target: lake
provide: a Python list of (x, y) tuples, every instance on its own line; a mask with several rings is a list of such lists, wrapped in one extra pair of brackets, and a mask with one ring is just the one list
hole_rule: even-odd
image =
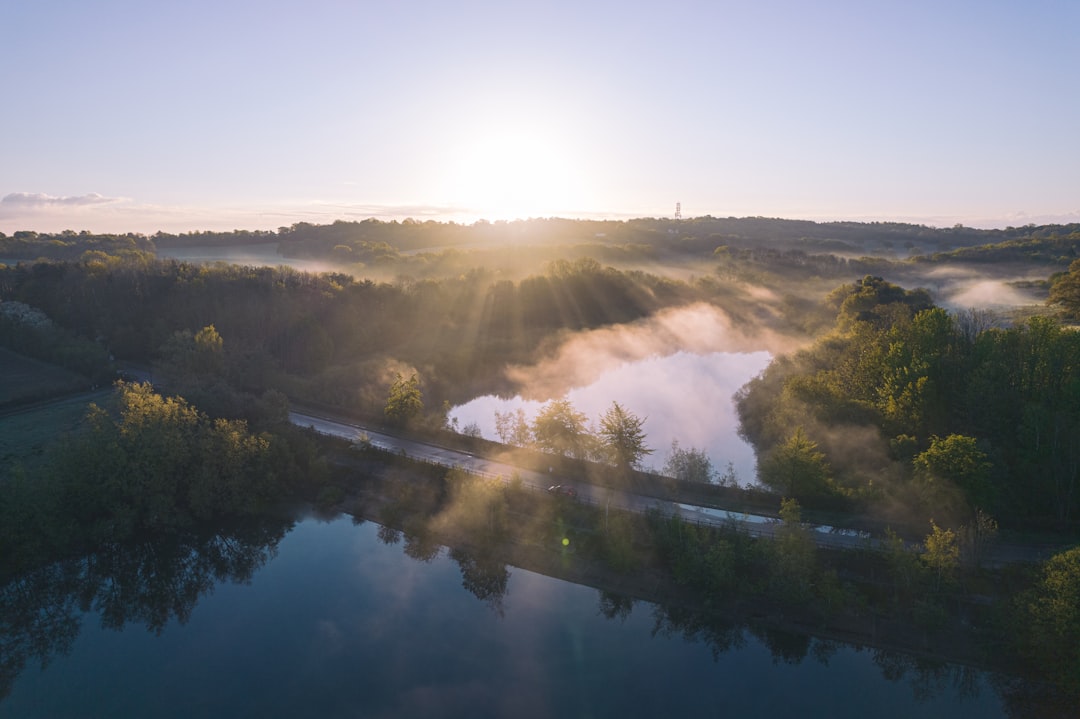
[(96, 611), (78, 615), (83, 626), (66, 655), (56, 655), (45, 670), (29, 662), (0, 706), (0, 717), (591, 717), (721, 716), (890, 717), (1002, 717), (1007, 715), (986, 674), (941, 664), (921, 664), (899, 655), (780, 633), (734, 628), (724, 633), (685, 631), (668, 620), (653, 604), (601, 601), (600, 591), (517, 568), (492, 568), (441, 547), (427, 562), (408, 557), (394, 534), (372, 523), (304, 518), (266, 549), (267, 560), (245, 582), (223, 581), (204, 589), (184, 624), (170, 617), (157, 635), (130, 621), (122, 631), (102, 628)]
[[(756, 477), (756, 460), (753, 448), (738, 436), (738, 419), (732, 399), (736, 391), (765, 368), (771, 360), (770, 352), (707, 352), (702, 354), (680, 351), (664, 356), (653, 356), (611, 366), (589, 384), (569, 389), (565, 395), (579, 412), (584, 413), (594, 425), (614, 401), (646, 420), (643, 427), (653, 454), (645, 459), (644, 465), (660, 470), (670, 452), (671, 441), (676, 440), (683, 449), (694, 448), (706, 452), (715, 470), (724, 473), (730, 462), (740, 485), (754, 484)], [(502, 398), (488, 395), (451, 409), (450, 416), (462, 428), (474, 422), (485, 438), (496, 440), (495, 412), (512, 412), (522, 408), (530, 422), (546, 401), (520, 397)]]

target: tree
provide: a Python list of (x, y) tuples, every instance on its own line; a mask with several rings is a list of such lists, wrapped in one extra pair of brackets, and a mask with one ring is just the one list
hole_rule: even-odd
[(627, 470), (639, 465), (643, 457), (654, 452), (645, 445), (645, 434), (642, 428), (645, 418), (640, 418), (624, 409), (618, 402), (613, 402), (607, 412), (601, 417), (599, 433), (604, 442), (605, 448), (615, 465), (621, 469)]
[(989, 475), (991, 466), (985, 453), (978, 449), (976, 439), (968, 436), (953, 434), (943, 439), (935, 436), (931, 438), (931, 444), (929, 448), (915, 457), (913, 462), (917, 475), (924, 481), (931, 483), (945, 481), (950, 482), (963, 491), (970, 503), (978, 507), (989, 506)]
[(532, 432), (525, 418), (524, 410), (520, 407), (512, 412), (495, 412), (495, 421), (496, 431), (501, 441), (505, 444), (521, 447), (529, 445), (532, 440)]
[(576, 411), (570, 401), (565, 398), (551, 401), (543, 407), (533, 421), (532, 432), (536, 445), (543, 451), (582, 459), (587, 453), (590, 436), (586, 427), (586, 417), (583, 413)]
[(388, 393), (388, 398), (384, 410), (384, 414), (388, 421), (393, 424), (402, 425), (406, 424), (421, 414), (424, 409), (419, 377), (414, 373), (407, 379), (398, 371)]
[(762, 484), (793, 499), (828, 494), (831, 490), (830, 470), (824, 454), (817, 449), (818, 445), (807, 437), (802, 428), (798, 427), (788, 440), (770, 452), (759, 465), (759, 478)]
[(931, 533), (925, 538), (925, 550), (921, 556), (922, 561), (935, 573), (939, 588), (943, 581), (952, 581), (959, 565), (960, 549), (958, 537), (953, 530), (941, 528), (931, 519)]
[(1017, 630), (1028, 655), (1042, 667), (1050, 668), (1058, 680), (1074, 691), (1080, 691), (1080, 547), (1075, 547), (1052, 557), (1044, 564), (1039, 582), (1030, 590), (1019, 597)]
[(196, 361), (196, 365), (200, 371), (209, 372), (220, 372), (222, 365), (223, 340), (213, 324), (206, 326), (193, 336)]
[(176, 331), (161, 348), (162, 365), (168, 373), (179, 379), (196, 379), (221, 375), (224, 367), (224, 342), (214, 325), (207, 325), (193, 335), (189, 330)]
[(782, 523), (776, 530), (774, 541), (771, 546), (773, 557), (771, 569), (770, 586), (779, 597), (787, 601), (803, 601), (810, 597), (816, 569), (816, 546), (808, 529), (802, 524), (801, 507), (796, 499), (786, 498), (781, 501), (780, 516)]
[(681, 448), (677, 440), (673, 440), (669, 456), (666, 461), (662, 473), (679, 480), (706, 483), (712, 483), (716, 474), (707, 455), (704, 451), (692, 448), (686, 449)]
[(1052, 283), (1047, 304), (1059, 307), (1062, 315), (1065, 319), (1074, 321), (1080, 319), (1080, 259), (1072, 261), (1067, 272), (1051, 279)]

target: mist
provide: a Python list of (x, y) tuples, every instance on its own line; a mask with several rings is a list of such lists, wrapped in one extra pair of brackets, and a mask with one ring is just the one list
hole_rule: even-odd
[(753, 449), (738, 436), (738, 421), (732, 400), (734, 393), (769, 364), (774, 354), (795, 347), (797, 342), (767, 330), (755, 335), (734, 328), (728, 316), (718, 308), (704, 303), (666, 311), (640, 322), (573, 334), (546, 358), (533, 365), (509, 367), (506, 374), (520, 390), (511, 399), (487, 395), (453, 408), (449, 415), (461, 428), (474, 423), (485, 438), (496, 439), (495, 414), (522, 410), (530, 423), (545, 403), (564, 396), (595, 425), (613, 401), (646, 420), (643, 428), (653, 454), (646, 458), (645, 466), (661, 469), (674, 439), (683, 447), (705, 450), (715, 470), (724, 473), (730, 461), (740, 485), (753, 483), (757, 472)]

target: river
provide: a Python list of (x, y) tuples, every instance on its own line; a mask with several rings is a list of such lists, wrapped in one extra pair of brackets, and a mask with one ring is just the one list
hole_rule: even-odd
[(407, 556), (396, 532), (340, 517), (332, 520), (302, 519), (265, 553), (269, 559), (245, 581), (225, 581), (205, 587), (183, 623), (171, 616), (157, 635), (130, 621), (122, 631), (104, 628), (96, 610), (76, 615), (83, 627), (66, 654), (58, 653), (44, 670), (29, 664), (0, 705), (0, 717), (415, 717), (653, 717), (658, 716), (1005, 717), (1005, 711), (986, 673), (782, 632), (738, 628), (695, 630), (647, 602), (625, 603), (592, 589), (514, 567), (488, 566), (440, 547), (421, 561)]

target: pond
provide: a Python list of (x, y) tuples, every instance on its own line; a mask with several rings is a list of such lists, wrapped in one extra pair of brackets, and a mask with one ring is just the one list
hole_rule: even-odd
[[(649, 603), (631, 601), (523, 569), (491, 563), (443, 548), (419, 552), (386, 528), (342, 518), (322, 522), (308, 517), (264, 545), (254, 544), (255, 568), (248, 580), (201, 584), (198, 601), (175, 613), (143, 611), (121, 631), (103, 628), (97, 612), (76, 615), (82, 626), (66, 653), (58, 651), (43, 671), (30, 661), (0, 704), (1, 717), (300, 717), (650, 717), (661, 716), (1000, 717), (1006, 715), (987, 674), (944, 664), (921, 663), (901, 655), (765, 630), (703, 628)], [(176, 598), (144, 591), (137, 599), (172, 606)], [(143, 630), (147, 617), (157, 616), (160, 635)]]
[[(598, 425), (599, 417), (616, 401), (626, 409), (646, 419), (643, 428), (653, 454), (646, 458), (644, 464), (658, 470), (663, 467), (674, 439), (684, 449), (692, 448), (705, 451), (716, 471), (724, 473), (730, 464), (740, 485), (753, 484), (756, 478), (756, 458), (753, 450), (738, 434), (738, 420), (733, 402), (735, 392), (765, 368), (772, 359), (768, 351), (695, 353), (680, 351), (664, 356), (653, 356), (610, 367), (588, 385), (570, 389), (565, 395), (577, 409)], [(506, 399), (488, 395), (451, 409), (450, 415), (462, 428), (474, 423), (486, 439), (498, 439), (495, 427), (495, 413), (515, 412), (520, 407), (531, 421), (545, 402), (521, 397)]]

